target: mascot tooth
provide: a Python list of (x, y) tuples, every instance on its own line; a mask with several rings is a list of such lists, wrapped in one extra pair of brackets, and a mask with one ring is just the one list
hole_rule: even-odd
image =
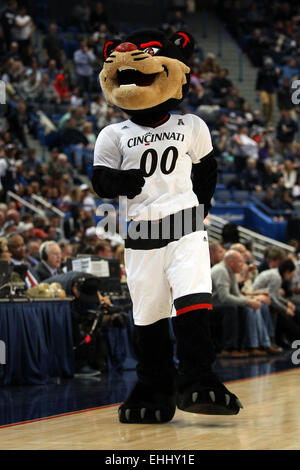
[[(130, 118), (124, 122), (110, 125), (101, 130), (95, 145), (92, 183), (96, 193), (102, 198), (114, 198), (122, 195), (128, 198), (128, 220), (137, 226), (147, 228), (148, 238), (126, 236), (125, 245), (125, 262), (129, 289), (133, 304), (134, 332), (134, 346), (137, 359), (137, 383), (119, 409), (119, 420), (123, 423), (163, 423), (171, 420), (177, 407), (186, 412), (213, 414), (237, 414), (241, 407), (239, 400), (221, 382), (212, 369), (215, 356), (209, 329), (209, 316), (212, 308), (209, 248), (203, 218), (207, 215), (216, 184), (217, 172), (209, 129), (202, 119), (192, 114), (176, 114), (175, 109), (188, 92), (190, 76), (188, 63), (194, 47), (193, 36), (181, 30), (169, 38), (159, 31), (145, 30), (131, 34), (124, 42), (108, 41), (104, 48), (104, 64), (100, 76), (101, 87), (107, 101), (126, 112)], [(170, 336), (170, 321), (172, 323), (177, 345), (176, 349), (179, 365), (176, 369), (173, 360), (173, 342)]]

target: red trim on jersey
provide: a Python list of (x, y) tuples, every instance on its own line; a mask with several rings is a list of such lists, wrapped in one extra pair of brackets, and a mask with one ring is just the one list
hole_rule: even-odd
[(201, 304), (197, 304), (182, 308), (182, 309), (177, 310), (177, 316), (187, 312), (199, 309), (207, 309), (211, 310), (213, 309), (212, 304), (202, 303)]
[(149, 42), (140, 44), (140, 48), (144, 48), (148, 47), (157, 46), (163, 47), (163, 45), (158, 41), (151, 41)]
[(103, 54), (105, 58), (106, 60), (108, 56), (107, 55), (107, 49), (110, 44), (113, 44), (113, 41), (108, 41), (105, 45), (104, 49)]
[(153, 126), (157, 126), (164, 122), (165, 120), (166, 122), (166, 120), (169, 116), (169, 114), (167, 114), (164, 118), (157, 122), (153, 124)]
[(185, 33), (181, 32), (176, 33), (184, 38), (184, 42), (182, 46), (184, 49), (186, 46), (190, 41), (189, 37), (185, 34)]

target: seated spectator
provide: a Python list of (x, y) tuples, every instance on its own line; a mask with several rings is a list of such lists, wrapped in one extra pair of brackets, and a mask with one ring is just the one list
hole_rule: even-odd
[(65, 57), (63, 42), (59, 37), (57, 33), (57, 23), (51, 23), (49, 27), (49, 34), (44, 38), (43, 43), (43, 48), (45, 56), (47, 61), (51, 60), (55, 60), (58, 68), (61, 68), (63, 63), (64, 63)]
[(20, 61), (21, 59), (21, 57), (19, 47), (19, 43), (15, 41), (12, 41), (10, 45), (9, 49), (3, 58), (3, 62), (10, 58), (14, 59), (16, 61)]
[(170, 23), (170, 30), (175, 33), (176, 31), (185, 30), (187, 29), (187, 26), (182, 14), (182, 11), (176, 9), (173, 14), (173, 18), (171, 18)]
[[(262, 304), (260, 300), (241, 295), (235, 276), (238, 273), (243, 269), (244, 263), (244, 259), (242, 255), (236, 251), (230, 250), (225, 255), (224, 260), (217, 264), (212, 269), (213, 295), (213, 306), (221, 313), (223, 330), (223, 350), (221, 354), (224, 357), (245, 357), (248, 353), (252, 356), (263, 356), (267, 352), (272, 353), (271, 341), (260, 309)], [(242, 337), (238, 336), (242, 317), (244, 321), (244, 331)], [(248, 349), (250, 353), (240, 352), (238, 349)], [(264, 347), (266, 351), (259, 350), (260, 347)]]
[(284, 163), (283, 168), (284, 166), (282, 175), (284, 180), (284, 187), (287, 189), (292, 189), (294, 186), (296, 182), (297, 178), (297, 172), (294, 168), (294, 165), (292, 161), (287, 159)]
[(254, 158), (248, 158), (247, 161), (247, 166), (241, 173), (239, 177), (241, 184), (241, 188), (246, 190), (253, 191), (253, 190), (257, 191), (261, 191), (262, 189), (262, 179), (260, 174), (257, 168), (256, 161)]
[(281, 85), (277, 91), (277, 103), (279, 111), (283, 110), (287, 110), (289, 114), (289, 117), (295, 120), (297, 119), (297, 116), (295, 110), (295, 105), (293, 104), (292, 97), (293, 90), (291, 87), (291, 82), (290, 78), (286, 77), (283, 80)]
[(98, 125), (100, 130), (106, 126), (112, 124), (119, 122), (119, 120), (118, 115), (112, 107), (108, 106), (104, 115), (100, 116), (98, 120), (97, 125), (97, 127)]
[(232, 150), (232, 154), (234, 155), (235, 159), (236, 170), (238, 174), (245, 168), (246, 164), (246, 159), (250, 157), (256, 160), (258, 159), (258, 144), (253, 139), (249, 137), (249, 131), (247, 126), (241, 126), (238, 131), (233, 137), (232, 142), (233, 145)]
[(63, 271), (65, 271), (67, 266), (67, 261), (68, 259), (73, 257), (73, 250), (72, 246), (69, 242), (68, 240), (60, 240), (59, 243), (58, 243), (61, 250), (61, 267)]
[(7, 239), (5, 238), (0, 238), (0, 260), (3, 261), (7, 261), (7, 262), (10, 266), (11, 262), (11, 256), (12, 256), (8, 248), (7, 241)]
[(235, 243), (239, 243), (239, 235), (238, 226), (235, 224), (230, 222), (226, 224), (225, 224), (222, 229), (222, 245), (226, 248), (224, 249), (228, 249), (231, 244)]
[(20, 224), (18, 226), (18, 234), (20, 234), (23, 238), (25, 243), (27, 243), (31, 240), (35, 238), (34, 227), (32, 223), (31, 222), (25, 223), (27, 222), (20, 222)]
[(64, 221), (63, 227), (64, 229), (65, 237), (70, 240), (75, 238), (75, 237), (79, 238), (78, 236), (83, 230), (83, 222), (85, 217), (85, 213), (84, 212), (80, 207), (80, 206), (75, 204), (71, 206), (70, 211), (71, 215), (67, 218)]
[(94, 99), (91, 104), (91, 109), (90, 107), (91, 114), (96, 120), (97, 127), (100, 129), (102, 128), (102, 121), (101, 121), (106, 114), (107, 110), (107, 104), (103, 96), (104, 95), (98, 94)]
[(215, 132), (215, 136), (213, 142), (216, 151), (222, 155), (224, 154), (222, 153), (228, 152), (231, 150), (230, 139), (231, 141), (230, 136), (228, 131), (226, 127), (224, 126), (220, 126), (218, 131)]
[(277, 210), (282, 211), (285, 213), (288, 213), (294, 210), (294, 206), (292, 196), (291, 198), (290, 190), (286, 189), (285, 188), (278, 199), (278, 201)]
[(215, 58), (215, 54), (208, 52), (205, 59), (202, 63), (201, 66), (201, 71), (202, 77), (206, 80), (210, 80), (216, 75), (220, 74), (221, 69)]
[(277, 186), (280, 176), (280, 172), (278, 168), (274, 166), (270, 158), (264, 162), (263, 166), (260, 166), (261, 171), (263, 188), (267, 190), (271, 186), (275, 188)]
[(69, 118), (66, 124), (66, 129), (62, 132), (60, 140), (62, 145), (76, 145), (81, 144), (85, 146), (89, 144), (87, 139), (81, 131), (76, 128), (76, 124), (74, 118)]
[(27, 79), (22, 82), (18, 89), (21, 99), (26, 100), (33, 102), (38, 99), (39, 91), (39, 83), (37, 79), (37, 74), (33, 71), (28, 77)]
[(253, 30), (250, 36), (247, 47), (247, 51), (254, 66), (259, 67), (263, 66), (263, 57), (266, 56), (269, 51), (268, 47), (269, 45), (269, 41), (267, 37), (263, 34), (261, 29), (257, 28)]
[(88, 0), (81, 0), (79, 3), (75, 4), (72, 14), (73, 18), (74, 18), (75, 22), (80, 29), (81, 32), (89, 32), (90, 30), (90, 22), (91, 8)]
[(58, 157), (58, 160), (60, 165), (61, 177), (64, 178), (64, 181), (72, 182), (74, 179), (74, 171), (73, 167), (68, 161), (67, 155), (60, 153)]
[(41, 105), (41, 109), (43, 104), (56, 103), (61, 103), (60, 95), (59, 94), (54, 87), (50, 80), (50, 78), (48, 74), (43, 72), (41, 82), (39, 83), (37, 100), (40, 105)]
[(40, 282), (44, 281), (48, 278), (57, 274), (62, 273), (61, 264), (61, 250), (59, 246), (56, 242), (52, 241), (47, 241), (42, 243), (39, 250), (39, 253), (41, 261), (37, 265), (35, 268), (35, 272)]
[(58, 94), (61, 99), (66, 101), (70, 100), (71, 94), (66, 82), (64, 75), (60, 74), (58, 74), (54, 83), (54, 88)]
[(220, 70), (212, 80), (210, 84), (210, 86), (213, 91), (215, 97), (219, 99), (224, 99), (228, 94), (230, 89), (233, 86), (231, 80), (227, 78), (229, 73), (228, 69), (220, 69)]
[(212, 267), (216, 264), (223, 260), (225, 253), (226, 252), (224, 248), (220, 243), (216, 242), (210, 242), (209, 245), (210, 258), (211, 266)]
[(93, 196), (91, 195), (89, 186), (86, 184), (82, 184), (80, 187), (81, 193), (82, 191), (81, 198), (81, 199), (83, 210), (88, 211), (94, 211), (96, 208), (95, 200)]
[(295, 273), (296, 267), (292, 260), (287, 258), (282, 261), (277, 268), (269, 269), (260, 273), (254, 281), (253, 288), (268, 291), (271, 298), (271, 307), (276, 317), (277, 338), (281, 337), (278, 341), (278, 345), (282, 340), (282, 334), (286, 334), (289, 341), (299, 338), (299, 334), (300, 316), (299, 311), (296, 306), (282, 295), (282, 282), (285, 280), (292, 280)]
[(200, 106), (212, 106), (213, 102), (210, 90), (203, 87), (201, 83), (200, 83), (196, 85), (195, 85), (188, 95), (188, 101), (189, 105), (196, 109), (196, 113), (199, 114), (201, 110)]
[[(275, 188), (269, 187), (266, 190), (264, 198), (262, 199), (262, 203), (270, 209), (273, 210), (277, 210), (278, 206), (278, 197)], [(269, 211), (263, 211), (266, 212), (267, 214), (271, 214), (270, 213)]]
[(1, 12), (0, 22), (2, 27), (7, 48), (8, 49), (13, 37), (14, 30), (13, 29), (15, 25), (15, 20), (17, 12), (18, 4), (16, 0), (9, 0), (7, 6)]
[(93, 52), (88, 46), (87, 42), (84, 40), (80, 42), (80, 48), (74, 54), (74, 59), (77, 77), (78, 83), (80, 87), (83, 91), (89, 95), (91, 94), (93, 86), (94, 70), (93, 65), (96, 59), (96, 58)]
[(293, 152), (293, 143), (298, 129), (298, 125), (294, 120), (289, 117), (289, 111), (284, 109), (280, 110), (280, 119), (277, 124), (276, 131), (276, 137), (279, 151), (282, 155), (288, 152)]
[(84, 102), (84, 99), (82, 91), (80, 87), (75, 87), (72, 92), (70, 101), (73, 108), (75, 108), (79, 106), (82, 106)]
[(14, 266), (26, 265), (25, 282), (27, 288), (34, 287), (38, 285), (39, 280), (37, 276), (31, 267), (26, 257), (26, 250), (24, 240), (22, 236), (16, 233), (12, 233), (8, 238), (8, 248), (11, 255), (11, 264)]
[(40, 160), (36, 158), (36, 149), (34, 148), (30, 148), (29, 150), (28, 148), (27, 156), (24, 161), (24, 167), (26, 171), (31, 172), (37, 172), (41, 164)]
[(46, 73), (49, 77), (49, 79), (51, 83), (54, 82), (57, 76), (60, 72), (58, 68), (57, 67), (57, 63), (55, 59), (50, 59), (48, 62), (48, 67), (43, 70), (43, 73)]
[(93, 148), (95, 148), (94, 147), (96, 140), (96, 136), (94, 132), (93, 131), (93, 127), (92, 123), (88, 122), (86, 122), (83, 126), (83, 134), (86, 138), (87, 139), (89, 144), (87, 144)]
[(41, 244), (41, 239), (37, 238), (33, 238), (32, 240), (27, 243), (26, 257), (32, 267), (35, 268), (38, 264), (40, 261), (39, 253), (39, 249)]
[(98, 28), (100, 24), (108, 24), (108, 16), (104, 9), (103, 4), (103, 3), (98, 1), (92, 6), (92, 10), (90, 16), (90, 22), (92, 30), (94, 30)]
[(288, 62), (287, 64), (282, 67), (281, 66), (282, 78), (284, 79), (286, 78), (292, 81), (299, 79), (299, 69), (297, 65), (296, 59), (292, 57)]
[(99, 256), (105, 258), (112, 258), (113, 256), (112, 248), (111, 247), (110, 243), (106, 240), (98, 240), (94, 248), (94, 252)]
[(27, 111), (27, 105), (23, 102), (19, 102), (16, 109), (12, 108), (9, 112), (7, 117), (11, 132), (13, 136), (19, 140), (23, 147), (28, 148), (27, 138), (26, 135), (28, 132), (28, 127), (29, 117)]
[(15, 19), (16, 30), (15, 34), (15, 38), (18, 40), (21, 58), (23, 55), (30, 42), (34, 29), (34, 24), (31, 17), (28, 15), (25, 7), (21, 7)]

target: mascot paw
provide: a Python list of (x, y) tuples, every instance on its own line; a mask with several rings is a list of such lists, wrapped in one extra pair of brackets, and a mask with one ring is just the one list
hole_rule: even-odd
[(121, 193), (126, 195), (130, 199), (132, 199), (139, 194), (140, 194), (145, 183), (145, 180), (140, 169), (132, 169), (130, 170), (126, 170), (122, 171), (121, 176), (122, 174), (121, 183)]
[(176, 409), (175, 397), (152, 389), (148, 386), (138, 383), (124, 403), (120, 407), (118, 412), (119, 414), (119, 421), (122, 423), (145, 423), (143, 424), (163, 423), (172, 420)]
[(177, 404), (178, 408), (184, 411), (194, 413), (216, 415), (231, 415), (238, 414), (240, 410), (243, 406), (236, 395), (232, 394), (218, 379), (213, 377), (206, 383), (203, 381), (196, 383), (186, 388), (182, 391), (178, 393), (177, 400)]

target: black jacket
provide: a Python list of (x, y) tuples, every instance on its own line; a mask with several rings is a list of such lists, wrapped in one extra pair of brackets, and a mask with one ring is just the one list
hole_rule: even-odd
[[(40, 261), (34, 270), (40, 282), (41, 282), (48, 279), (48, 278), (52, 276), (52, 274), (48, 268), (45, 263), (41, 262)], [(57, 269), (57, 274), (61, 274), (62, 272), (61, 268)]]

